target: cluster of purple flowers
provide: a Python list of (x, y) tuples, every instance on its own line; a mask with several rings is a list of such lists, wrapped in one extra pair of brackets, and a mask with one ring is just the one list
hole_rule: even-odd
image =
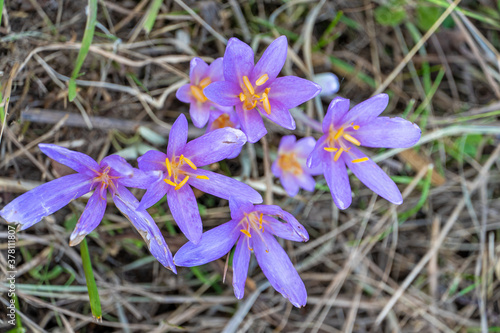
[[(171, 128), (166, 153), (152, 150), (138, 158), (138, 168), (133, 167), (117, 155), (108, 156), (99, 163), (86, 155), (51, 144), (39, 144), (41, 151), (51, 158), (73, 169), (76, 173), (56, 179), (18, 197), (0, 211), (0, 216), (24, 230), (86, 193), (93, 192), (70, 238), (70, 245), (76, 245), (99, 224), (104, 215), (108, 191), (119, 211), (127, 217), (145, 240), (151, 253), (162, 264), (176, 273), (176, 266), (196, 266), (221, 258), (235, 246), (233, 261), (233, 285), (236, 298), (242, 298), (251, 255), (253, 251), (259, 265), (273, 287), (297, 307), (305, 306), (307, 298), (305, 286), (287, 255), (274, 236), (304, 243), (309, 237), (304, 227), (289, 213), (274, 205), (254, 205), (262, 202), (262, 196), (249, 186), (234, 179), (202, 168), (213, 163), (238, 156), (245, 142), (255, 143), (267, 133), (262, 116), (289, 130), (295, 129), (295, 122), (289, 110), (318, 95), (321, 89), (317, 84), (294, 76), (278, 77), (287, 56), (287, 40), (283, 35), (270, 44), (256, 65), (253, 51), (249, 46), (235, 38), (230, 39), (224, 57), (207, 64), (197, 57), (191, 61), (190, 82), (177, 90), (177, 99), (190, 104), (189, 113), (195, 127), (208, 126), (205, 134), (187, 143), (188, 122), (184, 115), (179, 116)], [(293, 134), (282, 138), (272, 170), (290, 196), (295, 196), (301, 188), (314, 192), (315, 182), (313, 176), (323, 173), (335, 203), (342, 210), (350, 206), (352, 200), (347, 167), (367, 186), (382, 197), (395, 204), (402, 203), (401, 194), (395, 183), (357, 147), (410, 147), (420, 139), (420, 129), (415, 124), (400, 118), (378, 117), (388, 104), (388, 96), (381, 93), (350, 109), (349, 100), (338, 97), (331, 102), (322, 125), (322, 136), (316, 141), (312, 136), (297, 140)], [(165, 196), (173, 218), (189, 241), (173, 257), (159, 229), (147, 210)], [(196, 199), (191, 187), (229, 201), (230, 221), (204, 233)], [(140, 202), (127, 188), (146, 189)]]

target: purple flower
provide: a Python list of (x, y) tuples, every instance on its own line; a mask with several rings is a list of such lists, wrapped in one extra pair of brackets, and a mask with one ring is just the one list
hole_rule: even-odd
[(297, 141), (295, 135), (282, 136), (278, 150), (278, 156), (272, 165), (272, 171), (275, 176), (280, 178), (282, 184), (288, 195), (293, 196), (297, 195), (300, 187), (308, 191), (314, 191), (315, 187), (315, 181), (312, 175), (322, 174), (322, 168), (311, 169), (305, 164), (308, 156), (314, 148), (316, 142), (314, 138), (310, 137), (303, 138)]
[(99, 164), (87, 155), (50, 144), (38, 144), (41, 151), (54, 160), (71, 168), (78, 173), (61, 177), (39, 186), (15, 199), (0, 211), (0, 215), (9, 222), (19, 224), (20, 230), (26, 229), (38, 222), (44, 217), (52, 214), (66, 205), (71, 201), (89, 192), (94, 190), (70, 238), (70, 245), (76, 245), (82, 241), (85, 236), (96, 228), (103, 218), (107, 202), (106, 197), (109, 190), (117, 208), (128, 218), (146, 242), (151, 253), (166, 267), (176, 272), (171, 253), (160, 231), (151, 216), (143, 209), (138, 209), (139, 202), (126, 187), (132, 187), (143, 188), (154, 179), (159, 177), (159, 173), (146, 173), (129, 165), (122, 157), (115, 155), (108, 156)]
[(214, 82), (205, 88), (204, 93), (208, 98), (219, 105), (230, 106), (234, 105), (243, 130), (247, 136), (249, 142), (254, 143), (264, 136), (267, 132), (258, 110), (270, 120), (283, 127), (291, 130), (295, 129), (295, 122), (288, 109), (295, 107), (316, 96), (321, 91), (319, 85), (304, 79), (293, 76), (277, 78), (285, 62), (287, 53), (287, 40), (285, 36), (280, 36), (266, 50), (256, 65), (254, 65), (254, 54), (252, 48), (234, 37), (229, 40), (223, 59), (223, 68), (225, 81)]
[[(307, 241), (309, 237), (303, 226), (289, 213), (274, 205), (253, 205), (247, 201), (232, 197), (229, 201), (231, 213), (231, 221), (210, 230), (204, 233), (200, 243), (196, 245), (192, 242), (187, 243), (179, 249), (174, 258), (176, 265), (189, 267), (201, 265), (218, 259), (227, 254), (236, 242), (236, 247), (233, 258), (233, 286), (236, 298), (241, 299), (244, 295), (244, 288), (247, 275), (251, 252), (253, 251), (259, 265), (273, 287), (292, 303), (296, 308), (306, 305), (307, 295), (305, 286), (286, 253), (276, 240), (274, 236), (295, 241)], [(288, 223), (284, 223), (271, 216), (277, 216)]]
[(190, 63), (190, 84), (184, 85), (177, 90), (176, 97), (181, 101), (190, 104), (190, 115), (194, 125), (199, 128), (204, 127), (209, 118), (210, 110), (218, 109), (223, 110), (228, 110), (228, 108), (219, 105), (207, 99), (207, 98), (204, 94), (204, 88), (213, 82), (224, 80), (223, 75), (222, 66), (223, 58), (218, 58), (209, 65), (207, 65), (201, 58), (193, 58)]
[(185, 116), (181, 114), (171, 128), (167, 150), (167, 154), (156, 151), (149, 151), (138, 159), (140, 169), (147, 171), (161, 170), (162, 176), (149, 185), (147, 191), (141, 201), (139, 208), (149, 208), (166, 195), (171, 214), (181, 230), (189, 240), (198, 243), (202, 234), (202, 223), (195, 197), (191, 185), (202, 191), (224, 199), (236, 194), (254, 203), (263, 202), (260, 194), (249, 186), (231, 178), (206, 170), (198, 168), (222, 160), (232, 155), (234, 151), (246, 143), (245, 135), (239, 130), (231, 128), (226, 128), (215, 130), (187, 143), (188, 124)]
[(332, 99), (322, 125), (324, 135), (319, 139), (307, 161), (308, 166), (313, 168), (321, 166), (335, 204), (341, 209), (345, 209), (350, 206), (352, 200), (350, 186), (346, 166), (370, 189), (394, 204), (402, 204), (402, 196), (396, 184), (385, 174), (386, 173), (356, 147), (361, 146), (371, 147), (402, 148), (410, 147), (417, 143), (420, 138), (421, 132), (417, 125), (401, 118), (378, 117), (388, 105), (388, 94), (379, 94), (355, 106), (349, 111), (349, 100), (339, 97)]

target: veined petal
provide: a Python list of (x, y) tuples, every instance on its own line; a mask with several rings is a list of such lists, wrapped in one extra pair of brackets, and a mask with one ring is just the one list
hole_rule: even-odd
[(238, 104), (242, 104), (238, 96), (242, 89), (235, 83), (227, 81), (218, 81), (212, 83), (206, 87), (203, 91), (204, 95), (211, 101), (222, 106), (232, 106)]
[(191, 84), (193, 84), (198, 85), (202, 78), (205, 77), (207, 72), (209, 68), (209, 65), (204, 61), (200, 58), (196, 57), (190, 61), (190, 78)]
[(207, 75), (211, 80), (213, 82), (224, 80), (223, 67), (223, 58), (221, 57), (216, 59), (209, 65), (209, 67)]
[[(250, 79), (251, 82), (254, 82), (263, 75), (266, 74), (268, 75), (268, 82), (271, 82), (277, 77), (285, 63), (287, 55), (287, 40), (286, 36), (280, 36), (272, 42), (264, 52), (262, 56), (253, 69)], [(265, 84), (262, 86), (265, 87)]]
[(189, 111), (191, 119), (195, 127), (200, 128), (201, 128), (205, 126), (209, 118), (210, 112), (210, 107), (211, 103), (208, 101), (204, 103), (201, 103), (197, 101), (190, 104), (190, 108)]
[(255, 255), (259, 265), (273, 287), (286, 298), (295, 306), (300, 308), (306, 304), (307, 298), (307, 293), (304, 284), (296, 270), (288, 257), (286, 253), (276, 240), (272, 234), (263, 231), (262, 235), (264, 242), (257, 240), (253, 242), (253, 247)]
[(231, 214), (231, 218), (234, 220), (240, 221), (243, 217), (245, 212), (246, 213), (248, 214), (253, 211), (254, 206), (251, 201), (243, 197), (239, 196), (234, 196), (234, 195), (229, 198), (229, 206)]
[(262, 219), (270, 224), (266, 226), (266, 231), (271, 233), (280, 238), (287, 239), (293, 241), (299, 242), (303, 242), (307, 241), (302, 236), (297, 233), (290, 223), (284, 223), (280, 221), (269, 216), (264, 216)]
[(182, 232), (189, 240), (195, 244), (199, 243), (202, 236), (202, 223), (195, 195), (188, 183), (176, 191), (173, 187), (171, 187), (167, 196), (168, 203), (172, 216)]
[(119, 187), (117, 191), (117, 195), (113, 196), (113, 200), (116, 206), (121, 212), (132, 224), (143, 238), (146, 243), (151, 254), (165, 267), (176, 273), (176, 269), (174, 264), (172, 255), (168, 247), (162, 234), (154, 220), (146, 210), (138, 210), (137, 208), (139, 204), (138, 200), (133, 195), (130, 191), (123, 187)]
[(239, 240), (236, 244), (236, 248), (234, 254), (232, 262), (233, 262), (233, 280), (232, 282), (236, 298), (241, 299), (243, 298), (245, 289), (245, 284), (247, 276), (251, 252), (249, 248), (251, 239), (245, 236), (240, 236)]
[(346, 166), (343, 158), (339, 158), (335, 163), (333, 160), (333, 153), (328, 153), (332, 155), (330, 160), (323, 164), (324, 170), (324, 176), (330, 189), (334, 202), (338, 208), (342, 209), (346, 209), (351, 205), (352, 201), (351, 189), (347, 172)]
[(276, 100), (280, 102), (286, 109), (290, 109), (299, 105), (315, 97), (321, 91), (321, 87), (317, 84), (308, 80), (293, 76), (277, 77), (270, 86), (269, 96), (270, 101)]
[(322, 124), (323, 132), (325, 133), (329, 133), (330, 126), (336, 129), (340, 127), (344, 124), (342, 120), (349, 110), (350, 104), (350, 100), (340, 97), (336, 97), (330, 103), (326, 114)]
[(141, 170), (146, 171), (154, 171), (158, 170), (163, 171), (167, 171), (165, 163), (167, 156), (166, 154), (158, 151), (153, 150), (149, 150), (143, 155), (138, 158), (138, 165)]
[(130, 187), (144, 189), (148, 189), (150, 185), (158, 181), (163, 179), (163, 171), (148, 171), (146, 172), (139, 169), (133, 168), (133, 176), (128, 178), (122, 178), (117, 180), (118, 183), (126, 187)]
[(109, 174), (112, 176), (123, 177), (132, 177), (134, 174), (134, 168), (122, 157), (118, 155), (112, 155), (105, 157), (101, 162), (101, 167), (105, 167), (109, 166), (111, 169)]
[(229, 252), (237, 240), (241, 233), (236, 228), (239, 222), (232, 220), (204, 233), (200, 241), (197, 245), (190, 241), (181, 247), (174, 256), (174, 261), (177, 266), (189, 267), (202, 265), (220, 258)]
[(402, 196), (397, 186), (383, 170), (374, 162), (370, 159), (363, 162), (353, 163), (351, 160), (359, 159), (367, 157), (360, 150), (353, 146), (349, 152), (349, 158), (344, 157), (345, 162), (360, 181), (373, 191), (382, 197), (391, 202), (398, 205), (403, 202)]
[(139, 210), (141, 210), (149, 208), (155, 204), (163, 198), (167, 193), (169, 185), (164, 182), (163, 177), (157, 179), (156, 182), (150, 184), (146, 192), (142, 198), (138, 207)]
[(263, 109), (264, 108), (259, 107), (261, 114), (265, 116), (272, 121), (281, 126), (287, 129), (292, 130), (296, 128), (295, 122), (288, 109), (284, 104), (279, 101), (275, 99), (270, 99), (271, 113), (267, 114)]
[(95, 176), (96, 173), (100, 168), (99, 164), (93, 159), (87, 155), (79, 152), (74, 151), (52, 144), (45, 144), (41, 143), (38, 146), (43, 153), (52, 159), (71, 168), (77, 172), (86, 174), (90, 176)]
[(106, 194), (106, 191), (101, 189), (102, 183), (96, 187), (76, 225), (76, 226), (70, 237), (70, 246), (74, 246), (80, 243), (84, 238), (88, 234), (94, 230), (100, 223), (104, 215), (107, 203), (106, 198), (101, 196), (103, 192)]
[(344, 117), (341, 124), (349, 124), (353, 121), (357, 125), (361, 125), (366, 124), (370, 122), (381, 114), (388, 105), (389, 99), (388, 95), (383, 93), (374, 96), (358, 104), (351, 109)]
[(168, 140), (167, 153), (167, 157), (172, 158), (173, 156), (177, 156), (181, 154), (187, 141), (188, 129), (188, 123), (186, 118), (184, 114), (180, 114), (176, 121), (173, 124), (169, 134)]
[(196, 177), (191, 177), (189, 180), (189, 184), (204, 192), (227, 200), (236, 193), (241, 200), (247, 200), (253, 203), (262, 203), (262, 196), (255, 190), (248, 185), (229, 177), (209, 171), (203, 169), (199, 169), (191, 173), (194, 175), (199, 175), (208, 177), (208, 179), (200, 179)]
[(254, 210), (264, 214), (265, 215), (270, 215), (277, 216), (285, 221), (292, 226), (295, 231), (302, 239), (302, 241), (306, 241), (310, 238), (308, 234), (304, 227), (297, 220), (292, 214), (284, 210), (280, 207), (275, 205), (255, 205)]
[(187, 103), (192, 103), (193, 101), (192, 94), (191, 96), (190, 88), (191, 84), (186, 84), (182, 86), (176, 91), (176, 98), (182, 102)]
[(371, 147), (398, 148), (405, 148), (410, 147), (416, 144), (420, 138), (421, 134), (420, 128), (415, 124), (407, 120), (398, 117), (394, 118), (384, 117), (379, 117), (360, 127), (358, 131), (356, 131), (356, 139), (360, 142), (362, 146)]
[(224, 59), (223, 64), (224, 77), (226, 81), (234, 82), (239, 84), (242, 80), (243, 76), (250, 76), (254, 66), (254, 53), (251, 47), (234, 37), (229, 39), (223, 59)]
[(324, 150), (326, 140), (328, 139), (328, 134), (326, 134), (321, 137), (320, 137), (316, 143), (314, 148), (308, 157), (306, 163), (309, 168), (314, 169), (318, 168), (319, 166), (321, 169), (321, 165), (331, 159), (331, 158), (328, 152)]
[(21, 225), (21, 230), (26, 229), (38, 222), (44, 217), (52, 214), (66, 205), (71, 201), (91, 191), (92, 178), (84, 174), (72, 174), (51, 181), (41, 185), (33, 189), (18, 197), (8, 204), (0, 211), (0, 215), (9, 223), (17, 223)]
[(287, 193), (290, 197), (293, 197), (297, 195), (299, 191), (299, 185), (297, 181), (296, 176), (289, 172), (283, 172), (280, 178), (281, 183), (283, 187)]
[(203, 166), (217, 162), (222, 160), (233, 154), (235, 150), (243, 146), (246, 142), (246, 136), (242, 131), (232, 128), (225, 128), (217, 129), (211, 132), (205, 134), (187, 143), (183, 152), (184, 156), (188, 158), (197, 166)]
[(249, 143), (254, 143), (261, 139), (267, 132), (264, 123), (260, 114), (256, 109), (245, 111), (240, 104), (237, 104), (235, 108), (237, 114), (240, 121), (241, 127), (243, 131), (247, 136)]

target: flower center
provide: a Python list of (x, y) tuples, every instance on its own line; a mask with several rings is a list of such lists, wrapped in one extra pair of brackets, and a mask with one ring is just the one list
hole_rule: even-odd
[[(182, 155), (178, 157), (173, 157), (172, 160), (166, 157), (165, 163), (167, 170), (168, 176), (163, 180), (168, 184), (174, 187), (175, 190), (179, 190), (181, 188), (186, 184), (190, 177), (189, 172), (182, 169), (183, 165), (187, 165), (193, 170), (197, 170), (196, 165), (190, 160)], [(207, 176), (201, 175), (194, 176), (199, 179), (209, 179)]]
[(200, 81), (201, 82), (197, 85), (190, 85), (190, 89), (191, 93), (193, 96), (198, 102), (203, 103), (207, 101), (208, 100), (206, 96), (204, 95), (203, 90), (203, 89), (211, 83), (211, 81), (209, 77), (207, 77)]
[(233, 128), (236, 126), (235, 125), (230, 119), (230, 118), (229, 114), (225, 113), (224, 113), (217, 118), (216, 118), (212, 124), (212, 128), (214, 129), (218, 129), (227, 127), (231, 127)]
[(303, 169), (298, 160), (295, 153), (289, 153), (287, 154), (280, 154), (277, 162), (279, 167), (284, 171), (290, 172), (294, 174), (295, 175), (299, 175), (303, 173)]
[[(239, 230), (247, 237), (247, 246), (252, 252), (253, 250), (249, 245), (249, 239), (256, 235), (265, 243), (266, 243), (262, 235), (264, 231), (264, 224), (269, 223), (263, 219), (263, 213), (252, 212), (248, 214), (244, 212), (244, 218), (240, 222), (243, 228)], [(270, 251), (266, 249), (266, 253)]]
[[(98, 183), (104, 184), (100, 190), (105, 191), (110, 185), (111, 186), (111, 190), (114, 194), (116, 187), (114, 183), (114, 180), (119, 178), (121, 177), (115, 176), (110, 176), (109, 173), (110, 169), (111, 171), (111, 166), (107, 166), (103, 171), (96, 171), (98, 175), (97, 176), (93, 178), (92, 185)], [(103, 196), (106, 193), (102, 194), (104, 193), (101, 193), (101, 198), (104, 199)]]
[(240, 101), (243, 102), (243, 109), (248, 111), (254, 108), (259, 104), (265, 111), (269, 115), (271, 112), (271, 107), (268, 96), (270, 88), (266, 88), (262, 94), (256, 94), (256, 88), (264, 84), (269, 78), (268, 74), (264, 74), (258, 78), (255, 83), (255, 87), (249, 80), (248, 76), (243, 76), (243, 83), (241, 86), (242, 91), (239, 95)]
[[(346, 146), (345, 140), (359, 147), (361, 143), (354, 137), (349, 133), (352, 133), (361, 127), (352, 123), (346, 127), (345, 125), (336, 130), (335, 130), (331, 124), (329, 131), (328, 137), (326, 140), (327, 146), (323, 149), (334, 154), (333, 158), (336, 163), (343, 152), (348, 152), (351, 148)], [(356, 163), (363, 162), (369, 159), (365, 156), (364, 158), (355, 159), (350, 162)]]

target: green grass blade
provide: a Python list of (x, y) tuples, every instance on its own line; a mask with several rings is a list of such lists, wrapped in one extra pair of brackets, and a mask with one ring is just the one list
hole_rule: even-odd
[(100, 301), (97, 287), (94, 276), (87, 244), (86, 239), (83, 239), (80, 245), (81, 257), (86, 280), (92, 314), (95, 319), (99, 321), (102, 320), (102, 313)]
[(1, 25), (3, 12), (4, 0), (0, 0), (0, 27)]
[(147, 34), (151, 32), (155, 22), (161, 5), (163, 1), (164, 0), (153, 0), (150, 7), (143, 27)]
[(89, 11), (82, 43), (71, 78), (70, 78), (68, 90), (68, 97), (69, 101), (73, 101), (76, 96), (76, 79), (79, 75), (80, 70), (86, 57), (93, 39), (94, 32), (96, 23), (97, 9), (97, 0), (89, 0), (88, 4)]

